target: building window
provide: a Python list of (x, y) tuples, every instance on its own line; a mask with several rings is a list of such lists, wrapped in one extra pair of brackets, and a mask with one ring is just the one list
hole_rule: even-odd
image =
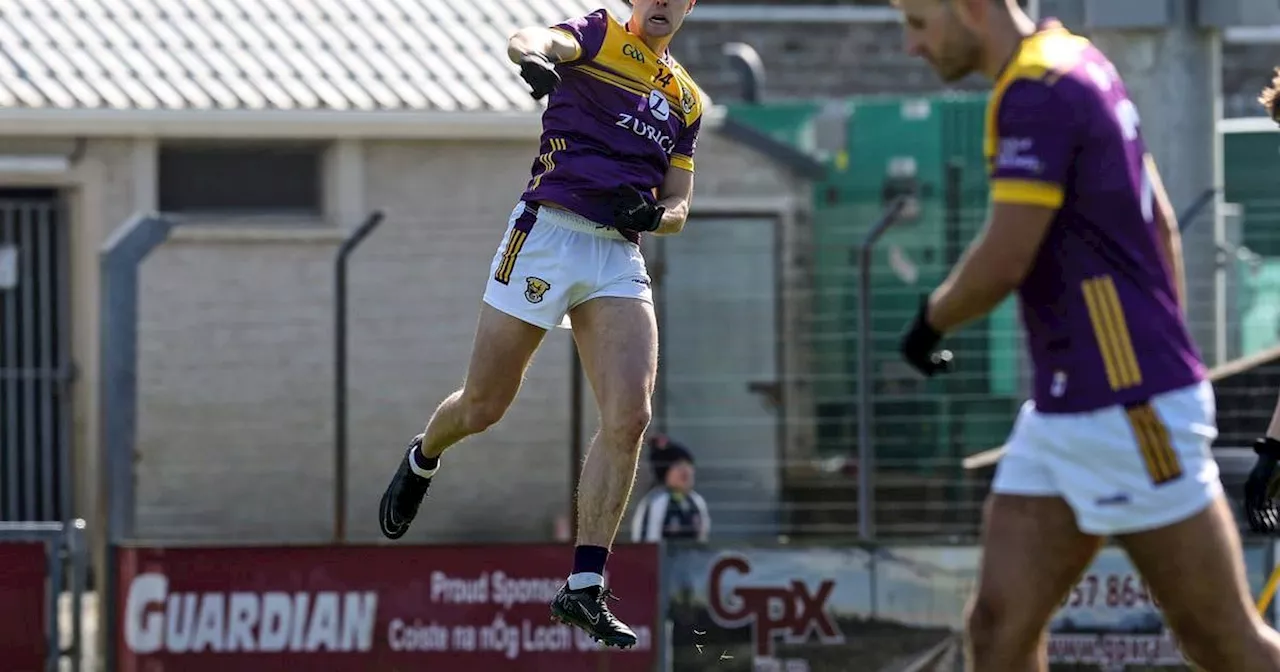
[(161, 145), (158, 159), (159, 205), (162, 212), (195, 215), (317, 217), (323, 214), (324, 145), (316, 143), (185, 142)]

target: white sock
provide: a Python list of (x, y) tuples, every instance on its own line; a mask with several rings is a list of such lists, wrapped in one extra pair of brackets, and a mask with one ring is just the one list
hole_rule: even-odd
[(430, 469), (424, 469), (419, 466), (417, 456), (414, 455), (418, 450), (416, 445), (410, 448), (408, 461), (413, 472), (423, 478), (432, 478), (439, 469), (439, 462), (437, 457), (437, 467)]
[(594, 586), (604, 587), (604, 578), (601, 574), (593, 573), (575, 573), (568, 576), (568, 584), (569, 590), (579, 590)]

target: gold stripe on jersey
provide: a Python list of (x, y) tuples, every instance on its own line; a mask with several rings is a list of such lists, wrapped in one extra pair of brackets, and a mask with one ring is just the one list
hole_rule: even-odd
[(548, 142), (550, 146), (550, 151), (542, 154), (537, 157), (539, 162), (545, 167), (534, 179), (529, 188), (530, 191), (537, 189), (543, 177), (554, 170), (556, 166), (554, 159), (554, 155), (557, 151), (561, 151), (565, 150), (567, 146), (565, 140), (560, 138), (551, 138)]
[(991, 186), (991, 198), (992, 202), (1040, 206), (1056, 209), (1062, 207), (1065, 200), (1065, 191), (1060, 185), (1048, 182), (1018, 179), (994, 179)]
[(589, 65), (583, 65), (575, 66), (575, 69), (602, 82), (607, 83), (642, 97), (647, 97), (649, 92), (634, 81), (621, 77), (614, 73)]
[[(701, 92), (686, 71), (673, 59), (662, 59), (656, 54), (638, 37), (630, 33), (625, 26), (610, 15), (601, 47), (592, 61), (597, 76), (602, 70), (616, 80), (627, 82), (626, 87), (617, 81), (611, 82), (628, 89), (640, 89), (641, 94), (646, 96), (653, 90), (660, 91), (666, 97), (674, 112), (682, 118), (686, 126), (690, 126), (702, 115), (703, 103)], [(584, 64), (576, 67), (584, 70)]]
[(670, 157), (670, 166), (675, 167), (690, 172), (695, 172), (695, 164), (693, 158), (682, 154), (677, 154), (673, 153)]
[(1183, 475), (1183, 470), (1166, 425), (1162, 421), (1155, 410), (1149, 404), (1145, 403), (1125, 410), (1148, 474), (1153, 484), (1160, 485), (1176, 480)]
[(999, 134), (998, 124), (999, 110), (1004, 95), (1013, 83), (1023, 79), (1052, 81), (1071, 68), (1083, 50), (1091, 44), (1087, 39), (1075, 35), (1056, 24), (1023, 39), (1012, 59), (998, 77), (994, 85), (986, 108), (984, 142), (984, 152), (990, 169), (998, 150)]
[(1136, 387), (1142, 382), (1142, 376), (1123, 310), (1114, 281), (1110, 276), (1099, 276), (1082, 281), (1081, 287), (1110, 386), (1115, 391)]

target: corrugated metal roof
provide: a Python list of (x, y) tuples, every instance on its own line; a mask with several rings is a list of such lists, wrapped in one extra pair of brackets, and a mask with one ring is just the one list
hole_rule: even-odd
[(620, 14), (626, 10), (621, 0), (3, 0), (0, 4), (0, 108), (148, 110), (309, 110), (507, 112), (538, 109), (505, 54), (506, 37), (515, 29), (527, 25), (547, 25), (605, 6)]

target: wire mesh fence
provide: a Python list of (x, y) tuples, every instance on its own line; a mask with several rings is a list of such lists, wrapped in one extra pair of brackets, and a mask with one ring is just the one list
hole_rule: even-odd
[[(662, 341), (652, 427), (691, 447), (698, 462), (697, 488), (712, 508), (713, 538), (852, 538), (858, 534), (860, 478), (868, 472), (875, 534), (884, 537), (973, 537), (992, 470), (965, 470), (963, 458), (1002, 444), (1027, 393), (1029, 370), (1014, 300), (947, 339), (958, 364), (953, 375), (922, 381), (897, 356), (898, 339), (926, 293), (938, 284), (985, 221), (987, 187), (975, 146), (959, 131), (980, 122), (980, 104), (961, 100), (935, 129), (947, 142), (924, 150), (872, 147), (841, 176), (814, 189), (813, 208), (790, 213), (698, 211), (682, 235), (645, 240)], [(180, 226), (142, 268), (139, 328), (139, 410), (136, 458), (137, 534), (151, 538), (323, 541), (334, 535), (334, 256), (346, 229)], [(512, 203), (477, 197), (429, 219), (391, 209), (386, 222), (350, 259), (348, 500), (344, 516), (350, 541), (376, 540), (375, 506), (405, 444), (465, 375), (482, 292)], [(534, 540), (569, 536), (576, 464), (597, 421), (589, 384), (575, 401), (570, 335), (554, 329), (536, 355), (515, 403), (495, 427), (451, 450), (414, 537), (420, 540)], [(1280, 235), (1274, 233), (1280, 205), (1261, 170), (1231, 172), (1223, 193), (1173, 195), (1184, 225), (1192, 331), (1212, 366), (1265, 355), (1280, 341)], [(1245, 368), (1217, 382), (1223, 447), (1242, 447), (1267, 425), (1277, 384), (1266, 369)], [(861, 324), (858, 302), (859, 247), (893, 195), (912, 194), (912, 206), (871, 251), (869, 320)], [(869, 340), (869, 441), (861, 442), (858, 340), (864, 328)], [(1259, 140), (1227, 136), (1228, 166), (1242, 166), (1275, 153)], [(876, 113), (900, 124), (899, 104), (861, 110), (862, 137), (870, 137)], [(913, 163), (911, 179), (903, 155), (937, 153), (958, 159)], [(858, 454), (867, 442), (876, 464), (865, 471)], [(634, 500), (655, 482), (643, 468)], [(1215, 220), (1215, 199), (1239, 205)]]
[[(857, 534), (859, 480), (857, 250), (881, 205), (879, 200), (822, 209), (809, 222), (757, 215), (696, 217), (682, 235), (646, 242), (662, 339), (653, 428), (691, 447), (698, 462), (697, 490), (708, 500), (717, 538), (851, 537)], [(327, 540), (333, 530), (333, 260), (340, 232), (289, 232), (262, 246), (182, 227), (144, 266), (141, 294), (137, 484), (138, 534), (145, 537)], [(963, 458), (1002, 444), (1025, 397), (1029, 372), (1014, 300), (947, 339), (958, 365), (953, 375), (923, 381), (897, 355), (897, 341), (923, 295), (938, 283), (985, 218), (985, 206), (924, 199), (874, 249), (869, 324), (876, 533), (884, 537), (974, 536), (992, 473), (963, 469)], [(464, 377), (486, 274), (502, 237), (497, 226), (442, 230), (391, 217), (350, 259), (348, 525), (352, 541), (376, 539), (375, 504), (405, 444)], [(414, 531), (425, 539), (541, 539), (566, 534), (574, 476), (573, 422), (581, 423), (584, 442), (595, 430), (596, 412), (589, 385), (578, 409), (571, 397), (571, 340), (565, 330), (554, 330), (534, 359), (517, 400), (498, 425), (451, 451), (422, 523)], [(1277, 203), (1260, 202), (1241, 210), (1240, 241), (1215, 250), (1189, 244), (1185, 254), (1211, 270), (1188, 277), (1189, 293), (1210, 303), (1190, 308), (1197, 333), (1225, 335), (1229, 360), (1264, 354), (1278, 342), (1280, 274), (1272, 278), (1268, 249)], [(1224, 441), (1238, 447), (1266, 426), (1274, 393), (1269, 377), (1218, 382)], [(786, 226), (812, 228), (810, 249), (784, 235)], [(1188, 236), (1213, 220), (1202, 214), (1188, 223)], [(646, 469), (641, 471), (636, 497), (655, 482)], [(1225, 283), (1230, 305), (1216, 303)]]

